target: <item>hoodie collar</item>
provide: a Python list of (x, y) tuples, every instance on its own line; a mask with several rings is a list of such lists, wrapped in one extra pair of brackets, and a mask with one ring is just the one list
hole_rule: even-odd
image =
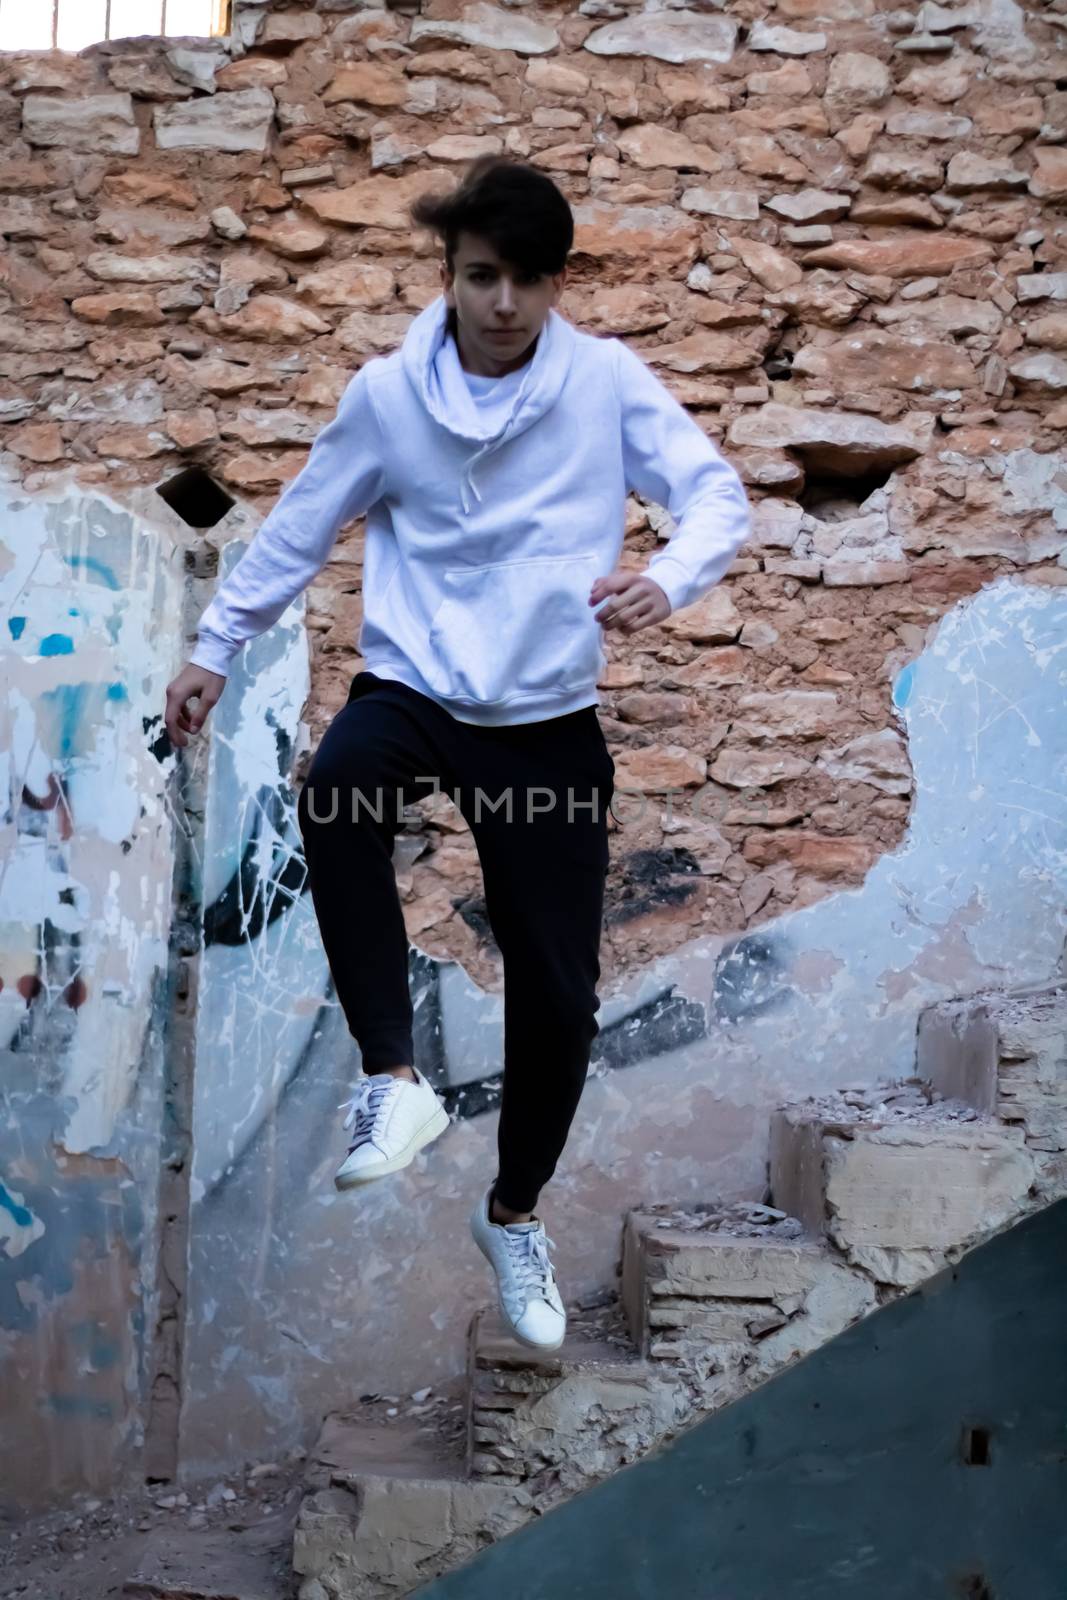
[(427, 411), (453, 435), (481, 446), (467, 461), (460, 484), (464, 511), (470, 511), (468, 487), (476, 499), (481, 499), (472, 474), (474, 465), (488, 452), (525, 431), (552, 406), (560, 394), (569, 371), (577, 341), (574, 327), (551, 306), (540, 332), (533, 357), (502, 424), (492, 425), (481, 415), (468, 388), (448, 326), (448, 307), (442, 293), (416, 316), (407, 331), (400, 350), (403, 367)]

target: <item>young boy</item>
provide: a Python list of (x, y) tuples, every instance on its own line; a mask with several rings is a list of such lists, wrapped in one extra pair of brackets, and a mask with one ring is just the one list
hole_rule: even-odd
[[(556, 311), (575, 231), (568, 202), (546, 173), (506, 157), (482, 157), (453, 192), (419, 198), (411, 217), (443, 238), (442, 293), (414, 318), (399, 350), (367, 360), (347, 385), (335, 416), (200, 620), (197, 648), (167, 691), (166, 730), (179, 747), (206, 722), (236, 650), (272, 625), (323, 567), (341, 525), (366, 512), (360, 671), (317, 751), (297, 805), (313, 901), (338, 1000), (361, 1052), (363, 1073), (343, 1124), (354, 1132), (335, 1182), (348, 1188), (401, 1169), (449, 1124), (444, 1106), (414, 1060), (407, 938), (390, 858), (405, 804), (444, 787), (469, 823), (480, 857), (488, 917), (504, 963), (505, 1053), (498, 1132), (498, 1173), (471, 1213), (471, 1232), (495, 1271), (500, 1308), (518, 1340), (539, 1349), (558, 1349), (566, 1326), (545, 1230), (533, 1208), (557, 1166), (585, 1082), (595, 1022), (612, 763), (597, 716), (602, 627), (636, 633), (699, 599), (725, 574), (749, 528), (748, 506), (740, 481), (697, 424), (625, 342), (581, 332)], [(618, 568), (629, 488), (667, 507), (677, 527), (640, 574)]]

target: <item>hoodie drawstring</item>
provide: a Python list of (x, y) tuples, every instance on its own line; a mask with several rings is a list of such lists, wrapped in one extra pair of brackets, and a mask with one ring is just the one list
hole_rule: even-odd
[[(465, 471), (465, 476), (471, 491), (475, 498), (481, 503), (482, 497), (473, 479), (469, 466)], [(471, 508), (470, 500), (468, 498), (465, 485), (461, 485), (462, 495), (463, 509), (465, 513), (469, 513)]]
[(482, 497), (473, 477), (473, 468), (480, 458), (494, 448), (502, 440), (492, 440), (487, 443), (468, 461), (461, 478), (461, 497), (464, 513), (469, 513), (471, 507), (467, 492), (467, 483), (475, 498), (481, 503)]

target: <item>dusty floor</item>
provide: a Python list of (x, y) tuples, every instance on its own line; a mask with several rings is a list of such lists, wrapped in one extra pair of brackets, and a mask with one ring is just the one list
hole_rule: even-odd
[[(179, 1487), (153, 1484), (110, 1497), (79, 1495), (70, 1507), (18, 1523), (0, 1524), (0, 1600), (146, 1600), (155, 1596), (225, 1596), (227, 1600), (291, 1600), (298, 1588), (291, 1569), (293, 1526), (304, 1490), (308, 1453), (297, 1449), (281, 1459), (250, 1466), (245, 1471)], [(414, 1418), (438, 1435), (459, 1441), (465, 1431), (465, 1375), (458, 1375), (451, 1381), (407, 1395), (364, 1394), (356, 1409), (368, 1422), (382, 1427)]]
[(292, 1524), (301, 1498), (305, 1453), (296, 1452), (288, 1458), (224, 1478), (214, 1478), (178, 1489), (157, 1483), (106, 1499), (82, 1494), (71, 1507), (0, 1530), (0, 1597), (4, 1600), (111, 1600), (147, 1565), (156, 1569), (170, 1548), (179, 1557), (193, 1558), (199, 1547), (217, 1552), (220, 1540), (233, 1547), (243, 1566), (244, 1547), (250, 1544), (265, 1576), (274, 1568), (274, 1586), (262, 1600), (282, 1600), (294, 1591), (290, 1566)]

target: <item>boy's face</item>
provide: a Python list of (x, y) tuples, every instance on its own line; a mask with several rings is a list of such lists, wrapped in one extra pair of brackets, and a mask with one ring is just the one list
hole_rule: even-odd
[(555, 275), (529, 273), (500, 258), (488, 241), (466, 231), (459, 233), (451, 274), (444, 262), (440, 268), (446, 304), (455, 309), (464, 364), (487, 375), (501, 375), (523, 364), (566, 280), (566, 269)]

